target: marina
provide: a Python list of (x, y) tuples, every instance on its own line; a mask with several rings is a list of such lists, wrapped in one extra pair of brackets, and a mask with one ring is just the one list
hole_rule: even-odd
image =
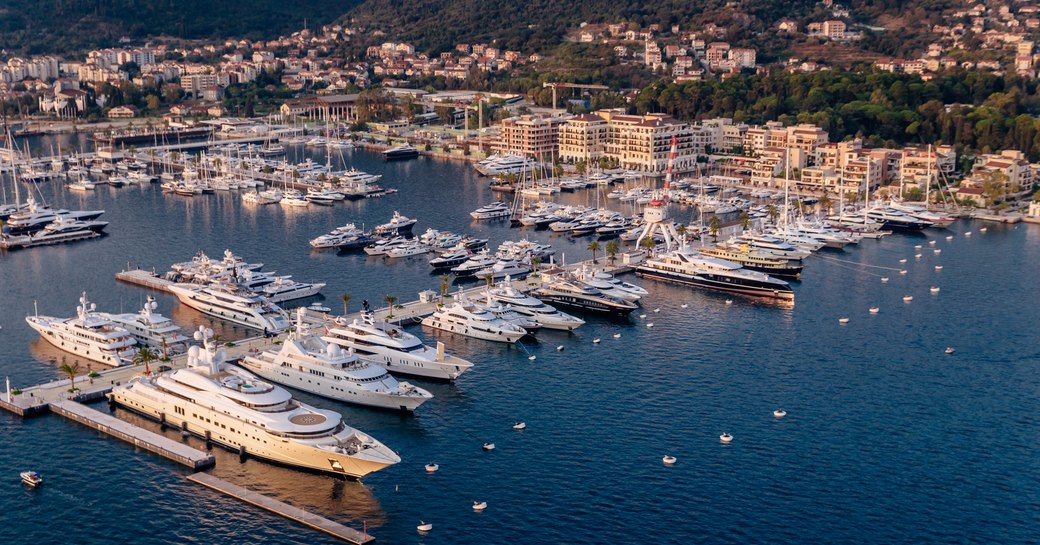
[[(886, 520), (879, 539), (928, 539), (906, 508), (922, 511), (937, 498), (927, 487), (912, 487), (896, 503), (883, 493), (898, 484), (890, 468), (901, 467), (901, 480), (955, 479), (980, 468), (964, 458), (983, 455), (983, 444), (998, 435), (1017, 437), (1009, 403), (984, 394), (996, 387), (1028, 409), (1030, 383), (1002, 379), (1028, 373), (1028, 348), (1013, 345), (998, 355), (985, 350), (989, 336), (968, 320), (1002, 322), (1014, 338), (1027, 335), (1024, 325), (1000, 317), (1026, 311), (1029, 297), (1011, 297), (1010, 259), (1034, 263), (1032, 225), (992, 224), (986, 232), (962, 219), (945, 231), (895, 235), (807, 255), (798, 279), (789, 280), (798, 304), (786, 309), (714, 292), (636, 278), (620, 253), (612, 264), (600, 249), (598, 263), (647, 291), (624, 320), (575, 311), (585, 323), (574, 330), (540, 328), (532, 341), (492, 343), (411, 324), (441, 304), (440, 276), (423, 257), (384, 258), (359, 251), (313, 250), (307, 241), (349, 221), (368, 228), (385, 223), (395, 209), (416, 222), (417, 235), (429, 227), (491, 239), (492, 248), (527, 236), (558, 251), (533, 279), (511, 279), (514, 286), (534, 288), (556, 267), (574, 272), (589, 256), (590, 239), (475, 219), (469, 213), (496, 199), (476, 176), (461, 165), (424, 158), (390, 163), (358, 149), (351, 154), (359, 169), (381, 174), (402, 190), (396, 196), (309, 209), (243, 207), (235, 193), (218, 193), (199, 200), (164, 196), (157, 185), (99, 189), (89, 195), (43, 186), (49, 201), (66, 208), (105, 209), (113, 224), (99, 241), (0, 254), (0, 267), (13, 286), (0, 300), (11, 314), (0, 318), (5, 370), (26, 409), (41, 406), (24, 400), (56, 399), (71, 386), (58, 369), (63, 353), (38, 340), (20, 318), (32, 314), (33, 300), (62, 317), (84, 289), (104, 312), (135, 313), (151, 294), (160, 312), (189, 332), (204, 324), (235, 346), (225, 347), (230, 356), (278, 346), (253, 328), (230, 324), (182, 305), (170, 293), (161, 272), (201, 250), (215, 256), (226, 249), (273, 270), (328, 284), (321, 294), (295, 304), (330, 308), (305, 311), (306, 326), (317, 329), (336, 316), (362, 320), (361, 303), (426, 343), (474, 364), (453, 381), (414, 380), (434, 396), (410, 417), (294, 392), (303, 402), (337, 412), (399, 453), (402, 461), (356, 482), (344, 482), (215, 449), (212, 476), (350, 526), (376, 528), (381, 540), (404, 543), (414, 538), (418, 521), (433, 525), (428, 538), (467, 543), (529, 539), (511, 512), (524, 505), (524, 519), (538, 517), (545, 540), (564, 541), (578, 529), (601, 541), (629, 540), (632, 525), (693, 525), (661, 541), (727, 540), (718, 527), (736, 525), (755, 509), (755, 523), (745, 526), (749, 539), (788, 535), (827, 535), (836, 540), (855, 540), (854, 533), (813, 517), (849, 506)], [(205, 531), (202, 522), (163, 519), (198, 502), (227, 516), (235, 516), (237, 499), (206, 496), (178, 485), (177, 465), (49, 418), (17, 420), (5, 414), (0, 419), (15, 440), (0, 447), (11, 476), (32, 467), (47, 478), (39, 497), (81, 481), (62, 465), (84, 470), (53, 446), (67, 444), (95, 456), (99, 471), (116, 465), (115, 486), (137, 486), (150, 497), (165, 498), (130, 519), (155, 519), (158, 536)], [(283, 541), (340, 542), (286, 520), (249, 513), (246, 532), (272, 532)], [(1010, 302), (1001, 309), (980, 308), (964, 295), (980, 289), (973, 263), (990, 261), (994, 295)], [(85, 364), (75, 383), (85, 395), (143, 373), (140, 365), (103, 369), (90, 385)], [(921, 458), (915, 444), (950, 445), (950, 435), (981, 434), (980, 444), (957, 442), (959, 452)], [(450, 276), (447, 298), (482, 300), (486, 281), (480, 277), (456, 284)], [(943, 501), (960, 513), (993, 511), (963, 495), (943, 496)], [(650, 498), (677, 505), (694, 501), (698, 512), (641, 509)], [(161, 425), (117, 408), (114, 417), (159, 434)], [(87, 540), (120, 534), (114, 524), (100, 520), (83, 534)], [(970, 403), (981, 419), (969, 423), (941, 406)], [(1004, 470), (1031, 464), (1018, 447), (999, 463)], [(567, 204), (595, 204), (591, 191), (559, 196)], [(51, 448), (60, 465), (21, 445), (31, 435), (33, 445)], [(107, 501), (112, 492), (93, 489), (76, 493), (88, 501)], [(535, 478), (552, 502), (537, 502), (526, 483)], [(851, 499), (833, 491), (839, 482), (865, 492)], [(429, 183), (452, 184), (453, 195), (422, 190)], [(609, 507), (589, 498), (599, 488), (613, 495)], [(943, 516), (936, 523), (965, 528), (972, 522)], [(671, 217), (688, 222), (690, 211), (676, 204)], [(812, 480), (797, 471), (806, 462), (816, 467)], [(729, 493), (706, 496), (691, 492), (725, 487)], [(914, 249), (933, 240), (942, 254)], [(1012, 494), (994, 487), (983, 487), (992, 498)], [(1018, 531), (1004, 528), (997, 537), (1015, 540)], [(577, 505), (568, 515), (557, 510), (559, 504)], [(96, 267), (76, 267), (89, 254)], [(679, 461), (665, 466), (664, 454)]]

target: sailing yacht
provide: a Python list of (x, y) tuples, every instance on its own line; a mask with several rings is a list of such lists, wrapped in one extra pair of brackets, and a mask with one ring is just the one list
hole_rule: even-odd
[(26, 317), (27, 324), (38, 332), (44, 340), (65, 351), (90, 360), (115, 367), (131, 363), (137, 343), (132, 334), (125, 329), (116, 325), (102, 314), (95, 312), (95, 305), (89, 302), (85, 292), (80, 296), (76, 317), (66, 319), (36, 315)]
[(472, 363), (461, 358), (445, 354), (443, 343), (438, 343), (435, 349), (423, 344), (419, 338), (390, 323), (377, 320), (372, 312), (363, 312), (361, 320), (355, 319), (349, 323), (339, 318), (326, 327), (326, 333), (322, 338), (326, 341), (349, 349), (363, 361), (379, 365), (394, 373), (446, 380), (454, 380), (472, 367)]
[(297, 327), (282, 344), (261, 352), (247, 355), (237, 364), (267, 380), (340, 401), (381, 408), (411, 412), (433, 397), (429, 392), (405, 382), (399, 382), (381, 366), (365, 361), (361, 361), (352, 351), (344, 350), (337, 344), (331, 344), (318, 336), (306, 336), (301, 333), (303, 311), (302, 307), (298, 314)]
[(288, 391), (258, 378), (248, 371), (226, 364), (224, 354), (213, 340), (212, 331), (201, 329), (195, 335), (205, 346), (189, 348), (188, 367), (151, 376), (138, 376), (124, 385), (115, 387), (109, 397), (111, 401), (133, 411), (174, 426), (241, 453), (299, 468), (358, 478), (400, 462), (400, 457), (392, 450), (370, 436), (346, 424), (339, 413), (315, 408), (295, 400)]

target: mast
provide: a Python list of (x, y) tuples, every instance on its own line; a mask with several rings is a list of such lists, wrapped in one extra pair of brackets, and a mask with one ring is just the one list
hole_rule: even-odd
[(930, 143), (928, 147), (927, 170), (926, 184), (925, 195), (925, 206), (927, 210), (930, 200), (930, 184), (932, 173), (931, 169), (933, 160), (932, 150), (932, 146)]

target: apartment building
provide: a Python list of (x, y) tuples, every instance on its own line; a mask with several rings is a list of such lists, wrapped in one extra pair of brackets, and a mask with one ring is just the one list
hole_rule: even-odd
[(596, 159), (604, 157), (617, 161), (622, 168), (654, 173), (662, 173), (667, 169), (672, 139), (676, 138), (677, 148), (675, 167), (678, 171), (691, 170), (694, 166), (698, 152), (695, 148), (694, 130), (688, 125), (664, 114), (628, 115), (618, 110), (601, 110), (593, 113), (568, 119), (560, 128), (559, 147), (561, 160), (572, 162)]
[(555, 155), (558, 149), (560, 130), (563, 119), (528, 115), (504, 119), (501, 123), (499, 141), (494, 150), (500, 153), (510, 153), (540, 159), (549, 159)]

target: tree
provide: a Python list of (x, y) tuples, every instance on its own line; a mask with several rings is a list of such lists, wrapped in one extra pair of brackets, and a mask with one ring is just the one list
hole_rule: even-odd
[(155, 111), (159, 109), (161, 105), (160, 98), (156, 95), (149, 95), (146, 99), (147, 108), (150, 110)]
[(447, 296), (450, 285), (449, 280), (449, 276), (446, 274), (442, 274), (440, 277), (440, 287), (442, 303), (444, 297)]
[(135, 365), (142, 364), (145, 366), (145, 372), (147, 376), (151, 374), (149, 363), (159, 358), (157, 354), (147, 346), (141, 346), (135, 353), (133, 357), (133, 362)]
[(395, 296), (387, 294), (385, 298), (389, 308), (389, 313), (387, 318), (393, 318), (393, 312), (394, 306), (397, 300)]
[(69, 392), (74, 393), (77, 389), (75, 386), (75, 377), (80, 371), (80, 367), (78, 362), (68, 363), (63, 362), (59, 368), (64, 373), (70, 378), (70, 387)]
[(482, 276), (486, 283), (486, 286), (489, 290), (493, 285), (493, 276), (491, 273), (487, 273)]
[(346, 317), (348, 313), (348, 304), (352, 297), (352, 295), (348, 293), (344, 294), (340, 294), (340, 298), (343, 304), (344, 312), (344, 317)]
[(713, 214), (709, 220), (709, 234), (713, 237), (713, 242), (717, 242), (717, 238), (721, 225), (721, 221), (718, 216)]
[(980, 176), (982, 183), (982, 188), (991, 205), (995, 204), (999, 200), (1003, 200), (1006, 190), (1006, 185), (1008, 178), (1006, 174), (998, 170), (993, 170), (984, 173)]
[(593, 241), (588, 244), (587, 249), (592, 252), (592, 260), (593, 264), (598, 263), (596, 257), (597, 252), (601, 249), (600, 245), (598, 241)]
[(751, 222), (750, 215), (745, 211), (741, 211), (739, 218), (742, 229), (746, 231), (750, 228)]
[(684, 224), (680, 223), (676, 228), (676, 234), (680, 237), (680, 242), (684, 244), (686, 240), (686, 236), (688, 232), (688, 227)]
[(619, 243), (615, 240), (611, 240), (607, 242), (605, 251), (612, 266), (616, 260), (616, 256), (619, 252)]
[(767, 215), (770, 218), (771, 222), (775, 224), (780, 215), (780, 211), (773, 204), (769, 204), (766, 209)]
[(653, 236), (647, 236), (639, 240), (639, 246), (645, 250), (646, 250), (648, 254), (652, 255), (654, 249), (656, 244), (652, 237)]
[(824, 214), (829, 214), (833, 203), (829, 195), (825, 194), (820, 197), (819, 202), (820, 207)]

